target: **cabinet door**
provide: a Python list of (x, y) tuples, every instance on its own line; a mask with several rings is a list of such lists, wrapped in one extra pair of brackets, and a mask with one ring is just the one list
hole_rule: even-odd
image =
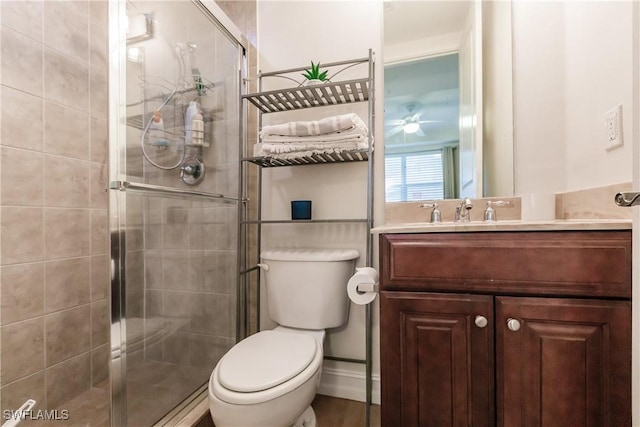
[(494, 425), (494, 403), (493, 296), (455, 295), (410, 292), (381, 292), (381, 371), (382, 401), (381, 414), (383, 427), (427, 427), (466, 426), (480, 427)]
[[(519, 298), (497, 297), (496, 304), (497, 411), (498, 426), (512, 427), (517, 426), (547, 427), (562, 426), (614, 427), (631, 425), (631, 307), (630, 302), (542, 298)], [(508, 326), (509, 319), (515, 320)]]

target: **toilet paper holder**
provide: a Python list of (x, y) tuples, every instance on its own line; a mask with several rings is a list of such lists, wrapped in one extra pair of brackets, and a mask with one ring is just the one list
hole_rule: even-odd
[(356, 288), (357, 291), (362, 293), (369, 292), (376, 292), (376, 294), (379, 290), (379, 283), (372, 284), (370, 283), (359, 283)]

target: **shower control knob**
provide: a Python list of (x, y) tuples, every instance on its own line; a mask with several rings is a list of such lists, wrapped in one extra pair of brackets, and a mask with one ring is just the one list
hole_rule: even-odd
[(520, 330), (521, 326), (521, 324), (519, 320), (513, 318), (509, 318), (507, 321), (507, 328), (512, 331), (516, 332), (516, 331)]
[(477, 315), (475, 318), (475, 325), (480, 328), (483, 328), (487, 326), (488, 325), (488, 321), (487, 318), (481, 315)]
[(185, 184), (192, 185), (197, 185), (204, 179), (205, 175), (205, 167), (204, 163), (200, 160), (196, 158), (190, 158), (184, 161), (181, 167), (180, 174), (180, 178)]

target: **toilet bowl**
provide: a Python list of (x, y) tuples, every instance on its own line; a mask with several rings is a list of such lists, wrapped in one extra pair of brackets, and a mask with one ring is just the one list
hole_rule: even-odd
[(310, 405), (318, 389), (322, 371), (324, 337), (326, 328), (339, 327), (347, 322), (349, 301), (346, 290), (347, 281), (354, 271), (354, 261), (359, 255), (358, 251), (350, 249), (289, 249), (263, 252), (261, 265), (264, 271), (269, 313), (270, 318), (279, 324), (275, 329), (260, 332), (239, 342), (222, 357), (212, 372), (209, 383), (209, 402), (211, 415), (216, 427), (315, 427), (315, 415)]
[(209, 380), (209, 396), (210, 410), (216, 427), (282, 427), (299, 426), (310, 427), (315, 426), (315, 416), (310, 406), (319, 385), (322, 369), (324, 331), (306, 331), (277, 327), (276, 329), (257, 333), (240, 342), (225, 355), (216, 366)]

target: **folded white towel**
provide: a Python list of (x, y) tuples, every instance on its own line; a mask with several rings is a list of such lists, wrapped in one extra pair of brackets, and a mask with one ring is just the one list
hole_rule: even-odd
[(299, 137), (289, 136), (271, 136), (263, 138), (262, 143), (282, 144), (284, 145), (291, 144), (323, 144), (364, 140), (367, 138), (368, 134), (364, 132), (346, 131), (347, 132), (324, 135)]
[[(364, 142), (338, 143), (329, 145), (287, 144), (256, 144), (254, 147), (254, 155), (257, 157), (267, 157), (279, 159), (294, 159), (301, 158), (317, 154), (325, 154), (342, 153), (355, 150), (363, 150), (368, 148), (368, 144), (365, 140)], [(292, 151), (285, 151), (288, 149)]]
[(356, 114), (350, 113), (341, 115), (328, 117), (315, 121), (295, 121), (282, 124), (264, 126), (259, 135), (263, 138), (276, 135), (279, 136), (296, 136), (300, 137), (330, 134), (340, 132), (351, 130), (358, 128), (367, 130), (365, 122)]

